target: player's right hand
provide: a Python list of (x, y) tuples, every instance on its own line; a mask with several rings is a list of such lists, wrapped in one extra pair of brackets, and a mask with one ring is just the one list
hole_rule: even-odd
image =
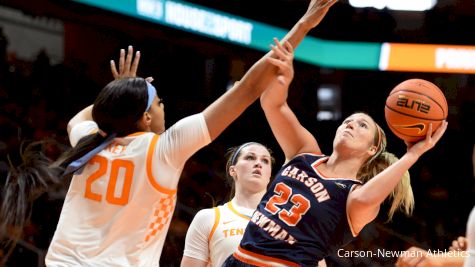
[(309, 28), (313, 28), (317, 26), (321, 21), (324, 17), (332, 5), (336, 3), (339, 0), (312, 0), (310, 3), (306, 12), (300, 21), (307, 25)]

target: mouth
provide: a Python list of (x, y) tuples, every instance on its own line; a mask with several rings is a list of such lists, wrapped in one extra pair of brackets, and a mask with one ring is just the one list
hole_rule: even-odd
[(259, 175), (260, 176), (261, 175), (261, 171), (257, 170), (256, 170), (251, 173), (254, 175)]
[(346, 134), (350, 136), (351, 137), (353, 137), (352, 133), (350, 131), (346, 130), (342, 133), (345, 134)]

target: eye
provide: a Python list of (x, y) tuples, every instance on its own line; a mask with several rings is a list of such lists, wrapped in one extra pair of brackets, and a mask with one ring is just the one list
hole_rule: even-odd
[(348, 120), (344, 120), (343, 123), (343, 124), (347, 124), (351, 121), (347, 119)]
[(368, 125), (366, 123), (362, 122), (359, 124), (359, 126), (364, 128), (368, 128)]
[(247, 160), (253, 160), (256, 158), (252, 155), (247, 155), (247, 157), (246, 155), (244, 159)]
[(263, 160), (262, 158), (262, 162), (267, 165), (268, 163), (269, 165), (270, 161), (268, 158), (264, 158)]
[(159, 106), (163, 104), (164, 104), (164, 99), (163, 98), (159, 98), (158, 103)]

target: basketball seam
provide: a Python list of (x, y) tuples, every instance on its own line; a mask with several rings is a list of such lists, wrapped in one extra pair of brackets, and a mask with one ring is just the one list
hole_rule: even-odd
[(401, 112), (392, 108), (386, 104), (385, 103), (385, 107), (394, 112), (410, 117), (418, 119), (421, 119), (429, 121), (442, 121), (446, 119), (444, 118), (440, 119), (430, 118), (419, 117), (412, 115), (404, 113)]
[[(417, 94), (422, 95), (428, 98), (434, 102), (435, 104), (439, 106), (442, 111), (444, 119), (447, 117), (447, 114), (445, 114), (445, 111), (441, 105), (436, 100), (429, 96), (425, 94), (421, 94), (420, 92), (411, 90), (403, 89), (402, 89), (394, 92), (389, 95), (390, 96), (396, 93), (401, 92), (408, 92)], [(445, 96), (440, 90), (438, 91), (442, 94), (444, 101), (448, 107), (448, 105), (447, 102), (445, 98)]]

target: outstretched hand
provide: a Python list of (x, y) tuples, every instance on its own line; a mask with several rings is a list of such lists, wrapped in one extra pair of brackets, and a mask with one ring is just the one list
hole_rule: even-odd
[(306, 12), (302, 18), (301, 21), (308, 25), (311, 29), (315, 27), (319, 24), (326, 14), (332, 5), (336, 3), (339, 0), (312, 0), (310, 3)]
[(271, 48), (275, 56), (267, 58), (270, 63), (278, 68), (278, 74), (277, 79), (281, 85), (288, 86), (292, 80), (294, 75), (293, 62), (294, 54), (292, 45), (286, 40), (282, 45), (277, 38), (274, 38), (275, 45), (271, 45)]
[(442, 123), (434, 133), (432, 129), (432, 124), (429, 124), (429, 128), (427, 131), (426, 138), (422, 140), (415, 143), (412, 143), (406, 142), (407, 148), (407, 152), (409, 153), (413, 153), (418, 157), (435, 146), (436, 143), (440, 140), (442, 136), (445, 132), (447, 128), (448, 123), (447, 121), (443, 121)]
[[(135, 54), (135, 58), (133, 58), (133, 46), (128, 46), (127, 56), (124, 49), (120, 49), (119, 66), (118, 72), (116, 66), (114, 59), (110, 61), (110, 65), (112, 74), (115, 80), (123, 78), (136, 77), (138, 67), (141, 54), (139, 50)], [(150, 83), (154, 80), (153, 77), (148, 77), (144, 79)]]
[(293, 61), (294, 56), (293, 51), (293, 47), (287, 40), (281, 44), (277, 38), (274, 38), (274, 45), (271, 45), (272, 53), (267, 59), (269, 63), (277, 68), (276, 78), (268, 85), (266, 90), (262, 93), (261, 98), (261, 102), (264, 106), (267, 103), (281, 103), (285, 102), (287, 98), (288, 90), (290, 84), (294, 76)]
[(135, 57), (132, 61), (133, 55), (133, 47), (128, 45), (128, 50), (126, 55), (124, 48), (120, 50), (119, 65), (119, 70), (117, 71), (116, 65), (114, 60), (111, 60), (110, 65), (112, 74), (115, 80), (123, 78), (132, 77), (136, 77), (136, 75), (140, 59), (140, 51), (135, 52)]

